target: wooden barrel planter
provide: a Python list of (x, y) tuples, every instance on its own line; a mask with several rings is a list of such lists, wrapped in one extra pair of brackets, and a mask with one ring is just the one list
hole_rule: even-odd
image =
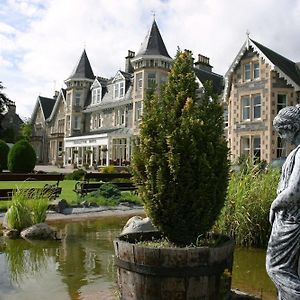
[(142, 300), (157, 300), (162, 299), (171, 300), (183, 300), (187, 299), (192, 300), (217, 300), (230, 299), (231, 277), (233, 259), (234, 241), (228, 237), (222, 236), (224, 242), (221, 246), (215, 247), (171, 248), (155, 248), (147, 247), (135, 243), (138, 241), (148, 240), (160, 234), (156, 232), (147, 233), (137, 233), (125, 235), (114, 240), (115, 254), (115, 263), (117, 267), (118, 279), (118, 283), (120, 291), (120, 299), (125, 300), (131, 299)]

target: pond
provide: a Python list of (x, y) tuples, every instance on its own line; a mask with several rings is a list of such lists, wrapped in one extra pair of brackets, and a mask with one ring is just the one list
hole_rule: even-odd
[[(129, 217), (103, 217), (97, 219), (63, 223), (63, 222), (51, 224), (58, 232), (62, 239), (61, 241), (45, 241), (6, 240), (0, 239), (0, 300), (12, 300), (16, 299), (29, 300), (41, 299), (45, 300), (62, 299), (70, 299), (74, 300), (85, 299), (117, 299), (116, 274), (113, 263), (113, 247), (112, 240), (117, 236)], [(265, 251), (257, 249), (236, 249), (233, 276), (233, 287), (261, 296), (265, 300), (276, 299), (275, 290), (265, 271)]]

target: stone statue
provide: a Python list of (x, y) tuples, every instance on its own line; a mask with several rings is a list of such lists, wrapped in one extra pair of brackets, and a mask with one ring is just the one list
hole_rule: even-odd
[(283, 166), (280, 180), (277, 191), (277, 196), (271, 205), (269, 219), (272, 226), (272, 230), (268, 244), (266, 260), (266, 268), (270, 277), (277, 287), (279, 300), (300, 300), (300, 287), (299, 266), (300, 244), (300, 150), (300, 105), (295, 106), (289, 106), (281, 109), (275, 118), (273, 124), (280, 137), (284, 139), (288, 142), (297, 146), (288, 156)]

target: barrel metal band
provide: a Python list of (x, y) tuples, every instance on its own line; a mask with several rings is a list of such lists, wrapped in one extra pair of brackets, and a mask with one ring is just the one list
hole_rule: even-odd
[(182, 267), (174, 267), (154, 266), (142, 265), (122, 260), (115, 256), (115, 265), (121, 268), (125, 269), (129, 271), (141, 274), (153, 276), (168, 277), (189, 277), (210, 276), (217, 275), (223, 273), (223, 272), (227, 265), (225, 261), (218, 263), (212, 264), (208, 266), (202, 266), (188, 267), (190, 266)]

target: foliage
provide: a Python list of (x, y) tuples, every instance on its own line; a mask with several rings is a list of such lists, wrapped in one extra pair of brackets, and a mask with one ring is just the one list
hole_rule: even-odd
[(28, 121), (24, 123), (21, 126), (21, 134), (22, 138), (23, 138), (28, 141), (29, 141), (32, 133), (32, 124), (31, 126), (30, 121)]
[(111, 183), (103, 183), (100, 188), (96, 191), (90, 193), (83, 198), (83, 200), (89, 202), (94, 203), (98, 205), (111, 206), (115, 206), (121, 203), (122, 202), (127, 202), (135, 204), (141, 204), (140, 198), (132, 193), (128, 192), (121, 192), (117, 186)]
[(70, 180), (78, 180), (76, 181), (82, 180), (84, 176), (86, 173), (86, 171), (82, 169), (78, 169), (76, 170), (75, 170), (71, 173), (65, 175), (65, 179)]
[(248, 161), (248, 166), (241, 171), (232, 173), (229, 182), (227, 200), (219, 218), (215, 226), (215, 230), (222, 233), (227, 234), (233, 237), (238, 245), (252, 247), (266, 247), (271, 228), (268, 219), (269, 209), (276, 196), (276, 190), (280, 175), (278, 170), (262, 171), (259, 165), (252, 164), (252, 168)]
[(19, 230), (20, 231), (27, 227), (31, 226), (31, 225), (44, 222), (46, 219), (46, 213), (51, 195), (50, 192), (46, 192), (39, 190), (33, 190), (17, 189), (13, 194), (10, 208), (7, 212), (8, 224), (10, 228)]
[(20, 231), (27, 227), (31, 226), (32, 224), (31, 214), (29, 209), (27, 205), (26, 206), (26, 201), (25, 197), (23, 197), (22, 193), (17, 191), (13, 196), (11, 205), (8, 211), (7, 212), (7, 219), (9, 228), (14, 229), (16, 229)]
[(8, 155), (8, 168), (11, 172), (18, 173), (27, 173), (32, 172), (35, 166), (36, 162), (36, 154), (33, 148), (28, 141), (24, 140), (20, 140), (12, 147)]
[(140, 140), (134, 152), (132, 169), (134, 174), (134, 180), (138, 187), (139, 193), (145, 205), (146, 212), (156, 227), (172, 242), (183, 245), (188, 245), (195, 242), (198, 236), (206, 233), (213, 225), (223, 206), (226, 194), (229, 164), (227, 159), (228, 149), (223, 134), (223, 113), (222, 108), (217, 101), (217, 96), (213, 93), (211, 83), (206, 83), (200, 100), (196, 96), (196, 91), (198, 87), (193, 69), (193, 61), (191, 53), (178, 51), (167, 82), (161, 94), (157, 96), (153, 90), (149, 92), (144, 102), (144, 113), (140, 129)]
[(10, 143), (14, 143), (16, 139), (16, 137), (14, 129), (11, 127), (9, 127), (1, 131), (1, 137), (5, 142)]
[(9, 146), (2, 140), (0, 140), (0, 172), (2, 172), (2, 170), (7, 169), (7, 161), (9, 150)]

